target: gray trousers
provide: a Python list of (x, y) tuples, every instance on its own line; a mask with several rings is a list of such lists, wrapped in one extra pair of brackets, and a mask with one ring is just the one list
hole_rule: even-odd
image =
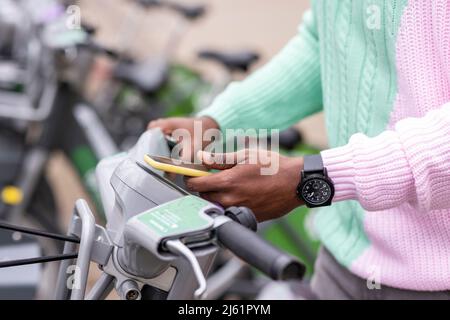
[(441, 300), (450, 300), (450, 291), (435, 291), (437, 292), (403, 290), (386, 286), (382, 284), (380, 289), (368, 289), (367, 280), (359, 278), (337, 262), (331, 254), (325, 248), (321, 248), (315, 266), (315, 272), (311, 282), (311, 287), (314, 294), (318, 299), (352, 299), (367, 300), (365, 299), (401, 300), (405, 299), (412, 300), (428, 300), (432, 299)]

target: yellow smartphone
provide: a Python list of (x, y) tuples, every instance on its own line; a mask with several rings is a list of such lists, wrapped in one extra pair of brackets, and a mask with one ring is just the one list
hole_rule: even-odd
[(157, 156), (149, 155), (145, 155), (144, 160), (147, 164), (156, 169), (166, 172), (192, 177), (196, 177), (207, 176), (211, 174), (205, 166), (166, 157)]

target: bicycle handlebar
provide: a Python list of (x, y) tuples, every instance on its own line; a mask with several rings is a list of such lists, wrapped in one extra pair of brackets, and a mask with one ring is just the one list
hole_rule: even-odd
[(306, 271), (305, 266), (295, 258), (281, 251), (262, 239), (255, 233), (242, 225), (230, 219), (216, 229), (216, 233), (218, 241), (237, 256), (250, 265), (258, 269), (275, 280), (301, 279)]

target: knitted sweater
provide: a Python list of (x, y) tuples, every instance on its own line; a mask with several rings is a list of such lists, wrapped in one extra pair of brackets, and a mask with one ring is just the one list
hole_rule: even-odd
[(222, 128), (284, 128), (324, 108), (330, 148), (321, 153), (336, 190), (333, 206), (320, 210), (315, 225), (323, 243), (340, 263), (360, 277), (374, 277), (383, 284), (394, 287), (414, 290), (433, 291), (450, 289), (450, 103), (450, 0), (318, 0), (312, 2), (312, 10), (306, 13), (298, 33), (274, 59), (243, 82), (231, 84), (203, 114), (213, 117)]

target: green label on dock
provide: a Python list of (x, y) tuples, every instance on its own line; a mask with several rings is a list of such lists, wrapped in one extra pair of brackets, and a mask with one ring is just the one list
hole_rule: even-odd
[(191, 232), (208, 228), (213, 225), (213, 219), (203, 214), (203, 210), (207, 207), (212, 205), (208, 202), (195, 196), (187, 196), (164, 204), (150, 210), (138, 216), (138, 220), (144, 224), (158, 235), (164, 237)]

